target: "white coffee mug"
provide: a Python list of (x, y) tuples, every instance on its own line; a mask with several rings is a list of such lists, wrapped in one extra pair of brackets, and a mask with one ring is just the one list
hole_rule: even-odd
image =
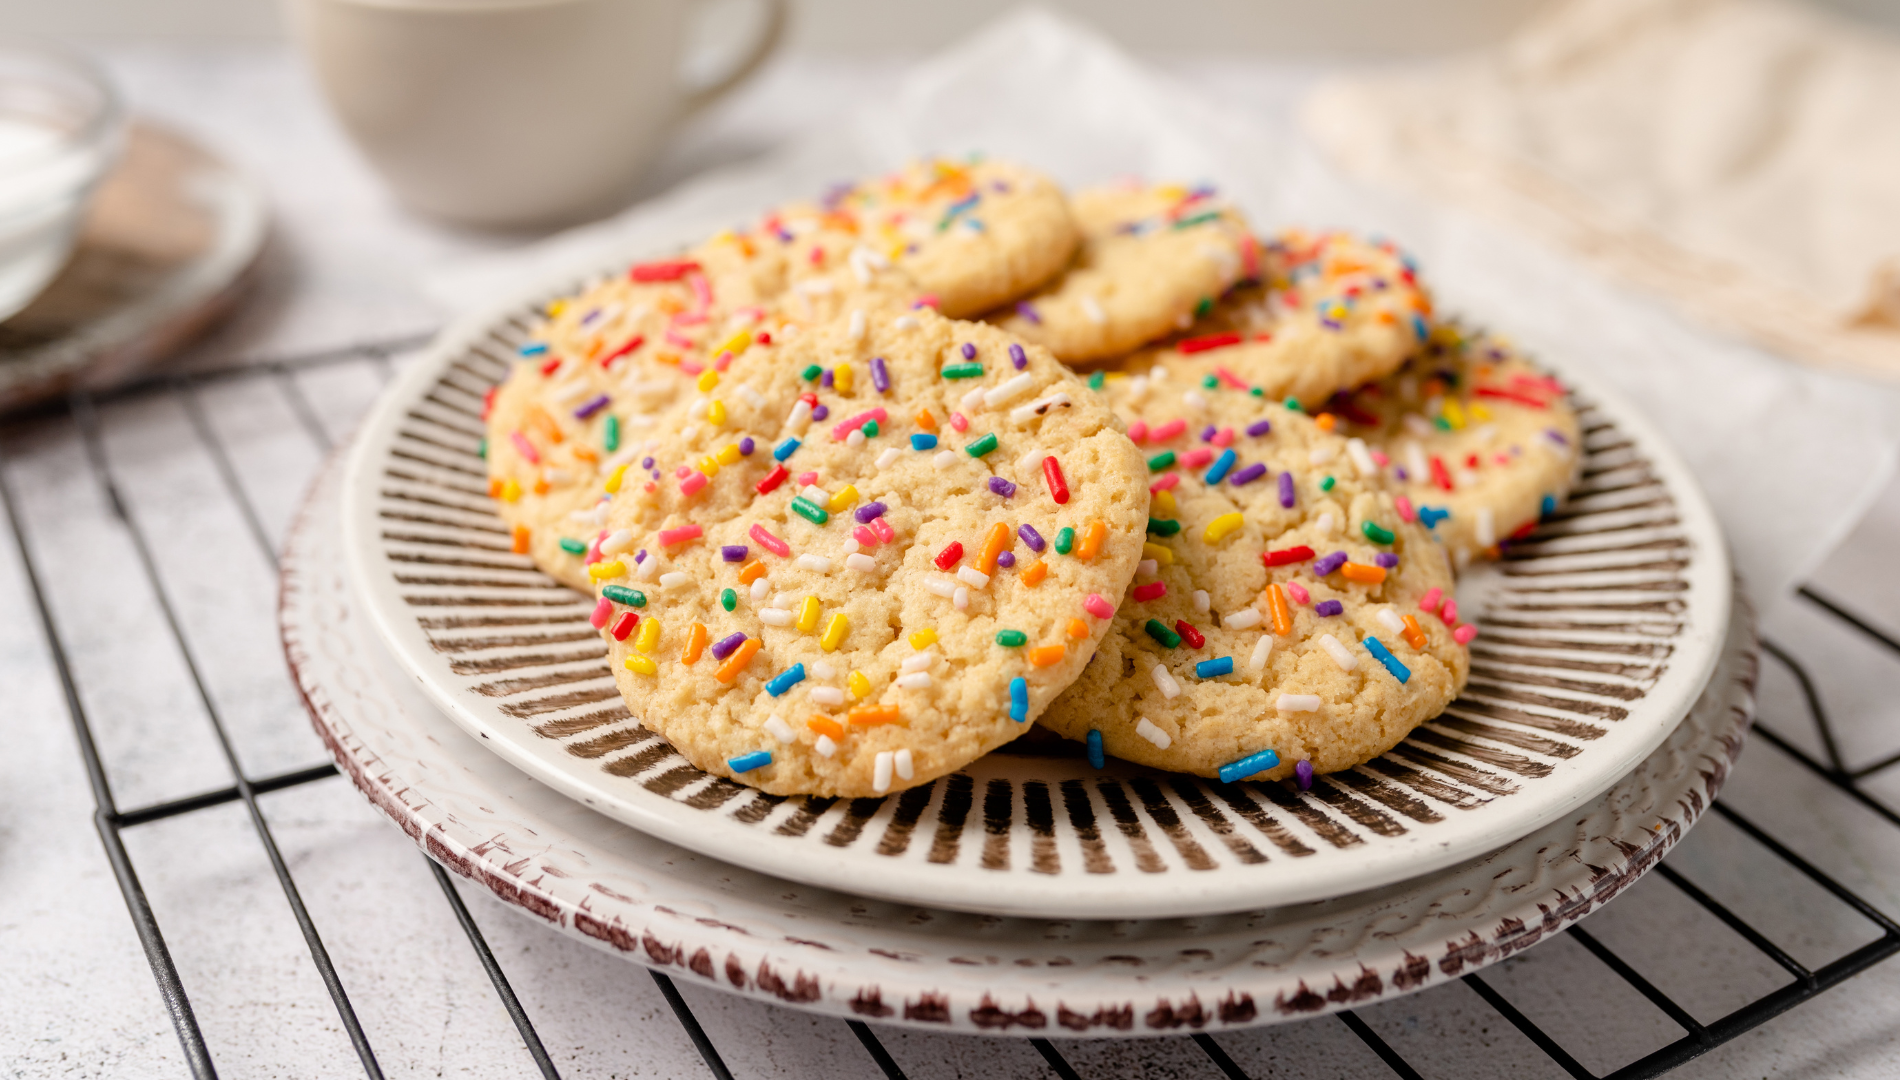
[(725, 75), (695, 86), (680, 72), (687, 21), (698, 0), (293, 0), (294, 20), (302, 43), (330, 102), (350, 135), (405, 204), (429, 215), (488, 226), (549, 226), (607, 212), (623, 201), (674, 125), (744, 81), (774, 49), (784, 29), (784, 0), (763, 0), (766, 18), (759, 38)]

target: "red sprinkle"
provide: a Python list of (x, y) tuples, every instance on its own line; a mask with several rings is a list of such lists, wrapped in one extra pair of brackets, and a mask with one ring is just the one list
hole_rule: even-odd
[(614, 361), (629, 354), (643, 345), (646, 339), (644, 335), (636, 335), (624, 344), (602, 357), (599, 362), (601, 367), (606, 368)]
[(1183, 620), (1176, 620), (1175, 629), (1191, 648), (1202, 648), (1205, 644), (1205, 638), (1194, 626)]
[(1315, 551), (1309, 546), (1301, 545), (1295, 547), (1262, 553), (1262, 560), (1265, 566), (1269, 568), (1306, 561), (1315, 557)]
[(620, 617), (614, 624), (610, 632), (616, 640), (625, 640), (629, 634), (639, 621), (639, 616), (634, 612), (629, 610), (622, 613)]
[(560, 367), (562, 360), (559, 356), (547, 361), (540, 366), (540, 371), (543, 376), (549, 376)]
[(938, 553), (933, 561), (939, 570), (948, 571), (959, 562), (964, 552), (963, 545), (958, 541), (952, 541)]
[(1183, 354), (1193, 354), (1239, 344), (1242, 339), (1240, 334), (1231, 332), (1186, 339), (1177, 344), (1178, 351)]
[(493, 386), (484, 394), (481, 418), (486, 422), (492, 412), (496, 396), (500, 388), (499, 384)]
[(633, 265), (629, 271), (629, 279), (636, 282), (656, 282), (678, 280), (687, 274), (701, 268), (697, 262), (689, 260), (674, 260)]
[(1478, 396), (1506, 400), (1540, 409), (1547, 409), (1550, 402), (1522, 391), (1491, 387), (1479, 387), (1474, 391)]
[(778, 465), (755, 485), (755, 490), (762, 495), (770, 493), (783, 483), (789, 476), (789, 471), (782, 465)]
[(1058, 460), (1052, 455), (1045, 457), (1042, 463), (1043, 472), (1051, 497), (1058, 505), (1065, 504), (1069, 499), (1070, 494)]
[(1138, 602), (1148, 602), (1166, 596), (1167, 588), (1164, 582), (1153, 582), (1136, 586), (1131, 591), (1131, 598)]
[(1430, 458), (1430, 467), (1433, 479), (1438, 486), (1448, 492), (1453, 490), (1453, 484), (1447, 468), (1441, 457), (1435, 455)]

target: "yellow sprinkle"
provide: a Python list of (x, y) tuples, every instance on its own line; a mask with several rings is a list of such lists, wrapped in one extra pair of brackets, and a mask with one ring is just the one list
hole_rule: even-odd
[(1466, 419), (1462, 410), (1455, 399), (1447, 397), (1443, 403), (1442, 414), (1453, 430), (1462, 430), (1466, 425)]
[(743, 353), (753, 340), (751, 332), (747, 330), (741, 330), (723, 344), (713, 355), (717, 356), (721, 353), (731, 353), (735, 358)]
[(604, 489), (607, 494), (617, 494), (628, 466), (622, 465), (615, 468), (604, 483)]
[(854, 377), (852, 365), (845, 363), (837, 366), (834, 370), (834, 384), (838, 392), (842, 394), (849, 394), (852, 389)]
[(1244, 523), (1243, 514), (1236, 512), (1232, 512), (1218, 517), (1209, 523), (1204, 533), (1204, 540), (1209, 543), (1216, 543), (1229, 534), (1240, 528)]
[(620, 560), (604, 560), (593, 563), (587, 568), (591, 579), (598, 580), (619, 576), (625, 573), (625, 564)]
[(625, 668), (640, 674), (652, 676), (657, 674), (657, 666), (654, 660), (647, 656), (635, 655), (630, 655), (623, 661)]
[(1176, 517), (1178, 512), (1178, 505), (1171, 491), (1164, 490), (1153, 495), (1152, 499), (1153, 515), (1165, 519), (1172, 519)]
[(1170, 565), (1174, 558), (1171, 548), (1150, 542), (1144, 542), (1142, 551), (1143, 559), (1153, 559), (1162, 566)]
[(503, 500), (511, 503), (518, 501), (522, 493), (521, 485), (514, 478), (508, 478), (502, 486), (500, 496)]
[[(727, 412), (722, 400), (714, 399), (708, 405), (706, 415), (709, 422), (716, 426), (724, 425), (727, 417)], [(713, 374), (710, 370), (707, 374)]]
[(937, 634), (934, 628), (926, 628), (910, 634), (908, 639), (914, 650), (922, 651), (937, 641)]
[(721, 467), (717, 458), (711, 455), (704, 455), (697, 462), (697, 468), (709, 478), (716, 475)]
[(708, 392), (719, 384), (719, 373), (715, 370), (710, 368), (703, 371), (698, 377), (696, 383), (697, 388), (701, 393)]
[(1493, 418), (1489, 409), (1480, 402), (1476, 401), (1468, 401), (1465, 407), (1472, 418), (1480, 422), (1488, 422)]
[(802, 602), (796, 624), (800, 631), (809, 632), (815, 629), (821, 616), (822, 608), (821, 604), (817, 597), (808, 595)]
[(871, 690), (870, 680), (862, 672), (854, 670), (849, 675), (847, 681), (847, 688), (854, 697), (861, 699), (867, 696)]
[(832, 615), (821, 638), (821, 646), (827, 652), (836, 650), (846, 635), (849, 625), (847, 616), (842, 611)]
[(833, 513), (840, 512), (856, 504), (860, 495), (854, 485), (846, 485), (845, 487), (831, 496), (828, 502), (828, 510)]
[(642, 621), (636, 638), (635, 647), (639, 653), (651, 653), (660, 640), (662, 630), (660, 621), (650, 616)]
[(736, 463), (742, 455), (738, 444), (728, 444), (719, 451), (716, 456), (717, 461), (723, 465), (730, 465)]
[(557, 299), (549, 304), (547, 310), (549, 317), (554, 318), (558, 317), (569, 307), (569, 301), (565, 299)]

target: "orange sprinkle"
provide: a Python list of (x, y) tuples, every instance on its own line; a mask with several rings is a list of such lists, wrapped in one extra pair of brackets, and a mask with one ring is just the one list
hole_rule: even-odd
[(934, 431), (938, 429), (938, 424), (928, 408), (920, 408), (914, 416), (914, 420), (919, 427), (925, 431)]
[(1065, 629), (1069, 637), (1079, 640), (1088, 638), (1090, 632), (1088, 624), (1080, 618), (1072, 618), (1067, 621)]
[(848, 721), (854, 725), (867, 726), (901, 722), (899, 710), (894, 706), (885, 705), (853, 709), (847, 716)]
[(677, 353), (661, 351), (655, 354), (654, 359), (658, 362), (669, 365), (678, 365), (681, 361), (681, 356)]
[(730, 684), (738, 677), (753, 656), (762, 647), (759, 638), (747, 638), (716, 672), (715, 676), (720, 682)]
[(1405, 627), (1402, 633), (1406, 641), (1415, 649), (1423, 649), (1426, 644), (1426, 638), (1417, 620), (1414, 616), (1408, 614), (1401, 617)]
[(1334, 430), (1337, 422), (1336, 418), (1332, 413), (1319, 413), (1315, 418), (1315, 423), (1321, 430), (1330, 432)]
[(499, 498), (503, 490), (505, 483), (501, 478), (491, 478), (489, 484), (489, 496), (492, 498)]
[(677, 313), (685, 308), (685, 301), (680, 297), (670, 294), (664, 294), (656, 303), (662, 312), (669, 314)]
[(1048, 571), (1047, 563), (1039, 559), (1024, 570), (1019, 578), (1025, 586), (1033, 588), (1043, 580)]
[(707, 628), (703, 624), (696, 622), (691, 627), (685, 648), (680, 662), (685, 665), (692, 665), (699, 658), (709, 639)]
[(845, 733), (843, 726), (833, 719), (821, 715), (814, 716), (807, 721), (808, 730), (816, 734), (830, 737), (835, 741), (843, 738)]
[(1286, 592), (1281, 584), (1273, 583), (1267, 591), (1275, 635), (1286, 636), (1291, 635), (1293, 628), (1292, 618)]
[(516, 525), (513, 530), (512, 539), (512, 551), (517, 554), (526, 554), (530, 547), (530, 529), (524, 525)]
[(1062, 660), (1066, 653), (1066, 645), (1062, 643), (1056, 643), (1031, 649), (1028, 655), (1030, 662), (1037, 667), (1045, 667), (1050, 666)]
[(571, 449), (573, 456), (577, 459), (593, 463), (597, 463), (599, 459), (597, 454), (590, 448), (582, 445), (577, 445)]
[(537, 477), (532, 487), (535, 494), (540, 495), (545, 495), (550, 488), (549, 483), (545, 477)]
[(539, 430), (551, 443), (558, 444), (562, 442), (564, 437), (559, 425), (538, 405), (531, 408), (528, 417), (529, 422)]
[(1377, 312), (1376, 318), (1381, 324), (1392, 325), (1397, 322), (1397, 317), (1391, 312), (1387, 310), (1381, 310)]
[(1105, 523), (1098, 518), (1090, 522), (1082, 539), (1076, 547), (1075, 554), (1078, 559), (1089, 561), (1098, 554), (1105, 539), (1107, 531)]
[(986, 575), (994, 575), (999, 555), (1009, 546), (1010, 530), (1006, 524), (997, 521), (990, 528), (983, 543), (977, 568)]
[(741, 569), (739, 575), (740, 583), (749, 585), (768, 572), (760, 559), (755, 558), (748, 561)]
[(1340, 569), (1341, 574), (1346, 580), (1368, 584), (1380, 584), (1387, 575), (1386, 569), (1379, 566), (1346, 562)]

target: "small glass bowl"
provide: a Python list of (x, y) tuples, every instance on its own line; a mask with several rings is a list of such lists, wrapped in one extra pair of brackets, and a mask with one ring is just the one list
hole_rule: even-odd
[(75, 243), (90, 196), (117, 157), (123, 142), (125, 121), (120, 97), (101, 69), (88, 59), (59, 46), (26, 40), (0, 39), (0, 320), (9, 317), (31, 302), (64, 265)]

